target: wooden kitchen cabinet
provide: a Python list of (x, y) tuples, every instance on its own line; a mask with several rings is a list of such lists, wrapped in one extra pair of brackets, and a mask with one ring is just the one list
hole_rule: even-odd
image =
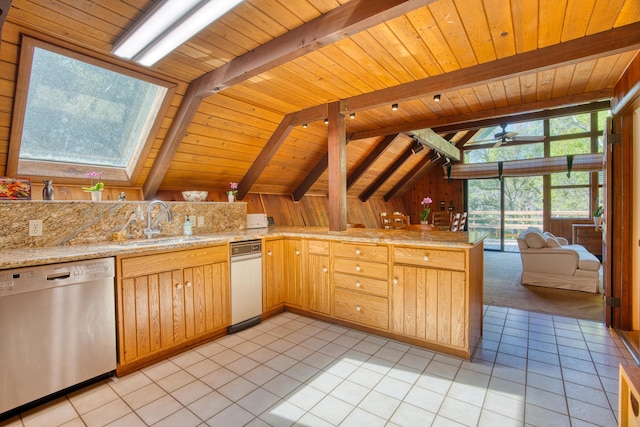
[(441, 348), (451, 353), (469, 358), (474, 347), (481, 335), (482, 313), (482, 265), (483, 261), (482, 244), (470, 249), (451, 250), (396, 246), (393, 255), (394, 260), (391, 293), (391, 307), (392, 312), (390, 329), (395, 333), (427, 342), (437, 349)]
[(303, 276), (304, 290), (306, 303), (306, 307), (309, 311), (326, 315), (331, 315), (331, 292), (332, 294), (330, 279), (330, 245), (328, 241), (312, 240), (304, 240), (305, 266)]
[(389, 278), (389, 247), (373, 244), (345, 242), (333, 242), (333, 281), (334, 285), (333, 300), (333, 312), (335, 317), (344, 320), (354, 322), (381, 330), (387, 330), (389, 323), (389, 302), (388, 298)]
[(302, 263), (302, 243), (300, 239), (294, 239), (284, 238), (283, 245), (284, 252), (283, 256), (284, 262), (284, 302), (291, 306), (302, 308), (304, 304), (303, 298), (301, 269)]
[(227, 244), (218, 246), (143, 255), (118, 257), (117, 291), (118, 331), (118, 374), (126, 373), (195, 343), (223, 334), (226, 328), (231, 323), (229, 272), (229, 253)]
[(267, 313), (271, 311), (281, 311), (285, 300), (284, 242), (282, 238), (276, 239), (265, 239), (263, 242), (263, 312)]

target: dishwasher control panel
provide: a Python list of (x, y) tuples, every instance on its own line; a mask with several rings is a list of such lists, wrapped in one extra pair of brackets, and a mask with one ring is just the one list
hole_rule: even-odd
[(230, 244), (231, 253), (231, 257), (252, 254), (257, 253), (261, 253), (262, 249), (262, 244), (260, 240), (250, 240), (248, 241), (234, 242)]
[(101, 279), (113, 279), (115, 275), (115, 262), (113, 257), (97, 259), (21, 268), (0, 271), (0, 296), (28, 292), (36, 290), (85, 282), (89, 282)]

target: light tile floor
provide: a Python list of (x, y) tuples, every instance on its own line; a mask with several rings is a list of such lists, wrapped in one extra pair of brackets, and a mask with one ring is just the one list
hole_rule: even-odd
[(477, 426), (616, 426), (618, 364), (633, 364), (632, 359), (616, 335), (600, 323), (490, 306), (485, 308), (483, 339), (471, 362), (290, 313), (283, 313), (252, 328), (211, 342), (121, 378), (108, 379), (5, 421), (0, 426), (218, 426)]

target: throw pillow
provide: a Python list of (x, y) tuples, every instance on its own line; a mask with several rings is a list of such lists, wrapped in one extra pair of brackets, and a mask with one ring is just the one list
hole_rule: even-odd
[(550, 237), (555, 238), (557, 237), (551, 233), (547, 231), (542, 234), (546, 237)]
[(560, 247), (562, 246), (556, 237), (552, 237), (550, 236), (546, 238), (547, 247), (552, 248)]
[(530, 232), (525, 236), (525, 240), (529, 248), (536, 249), (543, 248), (547, 246), (545, 238), (542, 233), (534, 232)]

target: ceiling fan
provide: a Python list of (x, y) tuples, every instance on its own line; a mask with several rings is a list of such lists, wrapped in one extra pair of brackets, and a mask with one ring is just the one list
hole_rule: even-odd
[(538, 142), (544, 141), (544, 137), (540, 136), (526, 136), (518, 137), (519, 132), (512, 132), (506, 130), (507, 124), (499, 124), (502, 130), (496, 133), (493, 138), (477, 141), (473, 143), (495, 142), (494, 148), (500, 147), (510, 141)]

